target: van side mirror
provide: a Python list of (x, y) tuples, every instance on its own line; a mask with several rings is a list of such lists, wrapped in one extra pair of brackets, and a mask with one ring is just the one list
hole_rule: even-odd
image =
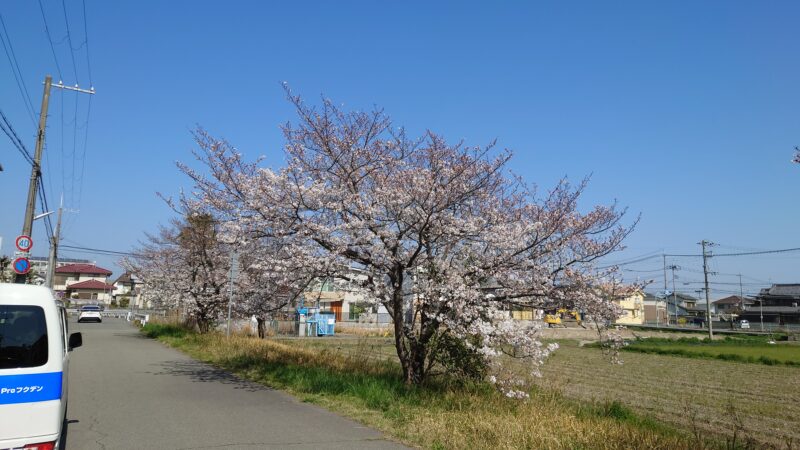
[(71, 351), (75, 348), (83, 346), (82, 345), (82, 336), (81, 332), (76, 332), (70, 334), (68, 342), (68, 350)]

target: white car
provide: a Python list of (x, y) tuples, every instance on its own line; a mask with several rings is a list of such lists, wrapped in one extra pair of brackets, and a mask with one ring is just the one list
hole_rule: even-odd
[(66, 311), (61, 301), (55, 299), (51, 290), (40, 286), (0, 283), (0, 449), (59, 449), (66, 419), (69, 364), (71, 350), (82, 345), (81, 333), (68, 334)]
[(741, 320), (739, 326), (740, 329), (750, 329), (750, 325), (748, 320)]
[(101, 307), (94, 305), (87, 305), (82, 307), (78, 318), (78, 322), (87, 322), (91, 321), (96, 322), (102, 322)]

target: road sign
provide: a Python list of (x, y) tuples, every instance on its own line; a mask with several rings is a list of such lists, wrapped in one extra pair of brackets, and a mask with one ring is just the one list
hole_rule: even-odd
[(26, 235), (21, 235), (17, 237), (15, 242), (17, 249), (23, 252), (28, 252), (32, 248), (33, 244), (31, 237)]
[(27, 258), (21, 257), (13, 260), (13, 268), (16, 273), (22, 275), (26, 274), (30, 271), (31, 267), (30, 261)]

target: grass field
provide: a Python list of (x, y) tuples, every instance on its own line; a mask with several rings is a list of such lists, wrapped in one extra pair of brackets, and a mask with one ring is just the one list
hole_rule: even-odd
[(490, 449), (668, 449), (724, 448), (721, 442), (695, 438), (656, 421), (636, 414), (617, 401), (572, 401), (550, 388), (533, 390), (530, 402), (508, 399), (486, 384), (456, 384), (446, 379), (437, 380), (421, 388), (410, 388), (403, 385), (397, 363), (390, 356), (390, 342), (385, 339), (310, 339), (264, 340), (235, 336), (229, 339), (216, 334), (200, 336), (171, 326), (148, 324), (143, 331), (148, 335), (177, 348), (200, 360), (208, 362), (246, 378), (292, 393), (305, 401), (313, 402), (356, 419), (412, 446), (435, 449), (453, 448)]
[(715, 343), (708, 345), (676, 342), (672, 343), (654, 342), (644, 340), (630, 345), (624, 350), (645, 353), (671, 354), (681, 356), (711, 358), (773, 365), (780, 364), (800, 366), (800, 345), (784, 344), (777, 344), (745, 345), (727, 342)]
[[(699, 359), (648, 353), (622, 353), (624, 364), (614, 366), (598, 348), (579, 347), (576, 340), (560, 340), (561, 347), (543, 367), (543, 376), (538, 383), (547, 392), (561, 393), (565, 398), (602, 404), (617, 401), (640, 415), (673, 425), (689, 433), (713, 434), (722, 439), (731, 439), (735, 430), (738, 440), (750, 438), (760, 445), (770, 445), (776, 448), (798, 448), (800, 441), (800, 368), (780, 365), (765, 365), (713, 359)], [(325, 349), (344, 354), (358, 354), (377, 360), (396, 360), (391, 339), (364, 339), (340, 337), (336, 338), (286, 340), (288, 344), (318, 351)], [(765, 345), (758, 342), (744, 342), (740, 345), (722, 340), (703, 346), (672, 341), (674, 345), (728, 351), (731, 346), (746, 355), (750, 352), (762, 352)]]
[(738, 433), (748, 435), (760, 442), (786, 448), (793, 441), (795, 449), (800, 442), (800, 368), (777, 365), (773, 366), (711, 359), (697, 359), (666, 355), (623, 352), (624, 365), (610, 365), (600, 350), (564, 345), (545, 365), (541, 386), (562, 392), (566, 397), (589, 400), (618, 400), (635, 411), (689, 430), (717, 433), (722, 431), (724, 435), (731, 436), (734, 429), (743, 428)]

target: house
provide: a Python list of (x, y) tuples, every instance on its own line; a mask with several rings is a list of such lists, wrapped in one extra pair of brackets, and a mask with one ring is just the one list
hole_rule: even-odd
[(112, 272), (96, 265), (84, 263), (71, 263), (56, 268), (53, 290), (62, 298), (73, 299), (78, 303), (99, 303), (110, 304), (112, 291), (116, 288), (107, 281)]
[(640, 325), (645, 323), (645, 303), (644, 305), (645, 295), (641, 292), (636, 292), (626, 297), (613, 301), (621, 307), (623, 311), (621, 316), (616, 320), (615, 324), (634, 325)]
[(362, 319), (362, 314), (373, 314), (378, 322), (387, 322), (388, 311), (381, 305), (373, 306), (371, 302), (367, 303), (364, 290), (358, 286), (358, 282), (367, 276), (357, 269), (351, 269), (348, 279), (338, 278), (330, 278), (320, 279), (312, 283), (302, 296), (302, 304), (307, 307), (318, 307), (320, 312), (334, 314), (337, 322), (346, 321), (357, 321)]
[(674, 292), (664, 298), (649, 293), (645, 295), (644, 300), (645, 321), (648, 323), (660, 323), (665, 324), (670, 323), (674, 323), (676, 319), (691, 317), (691, 315), (688, 308), (696, 306), (697, 299), (691, 296), (681, 293)]
[(753, 323), (761, 321), (763, 315), (763, 323), (771, 323), (779, 325), (794, 324), (800, 324), (800, 284), (773, 284), (772, 287), (763, 289), (755, 296), (753, 304), (748, 306), (738, 317), (742, 320), (747, 320)]
[[(132, 300), (132, 307), (139, 308), (149, 307), (150, 302), (145, 300), (145, 296), (142, 291), (143, 287), (143, 283), (137, 283), (130, 272), (125, 272), (116, 279), (113, 283), (115, 289), (112, 298), (119, 306), (123, 304), (122, 298), (126, 298), (129, 306)], [(131, 289), (135, 290), (133, 296), (131, 294)]]
[(732, 295), (712, 302), (715, 308), (717, 314), (733, 316), (733, 315), (737, 315), (746, 308), (754, 303), (753, 299), (748, 299), (743, 297)]
[[(31, 271), (38, 275), (43, 281), (46, 277), (49, 266), (49, 258), (45, 256), (33, 256), (28, 259), (31, 263)], [(86, 259), (60, 258), (56, 262), (56, 268), (67, 265), (77, 263), (93, 265), (97, 263)]]

